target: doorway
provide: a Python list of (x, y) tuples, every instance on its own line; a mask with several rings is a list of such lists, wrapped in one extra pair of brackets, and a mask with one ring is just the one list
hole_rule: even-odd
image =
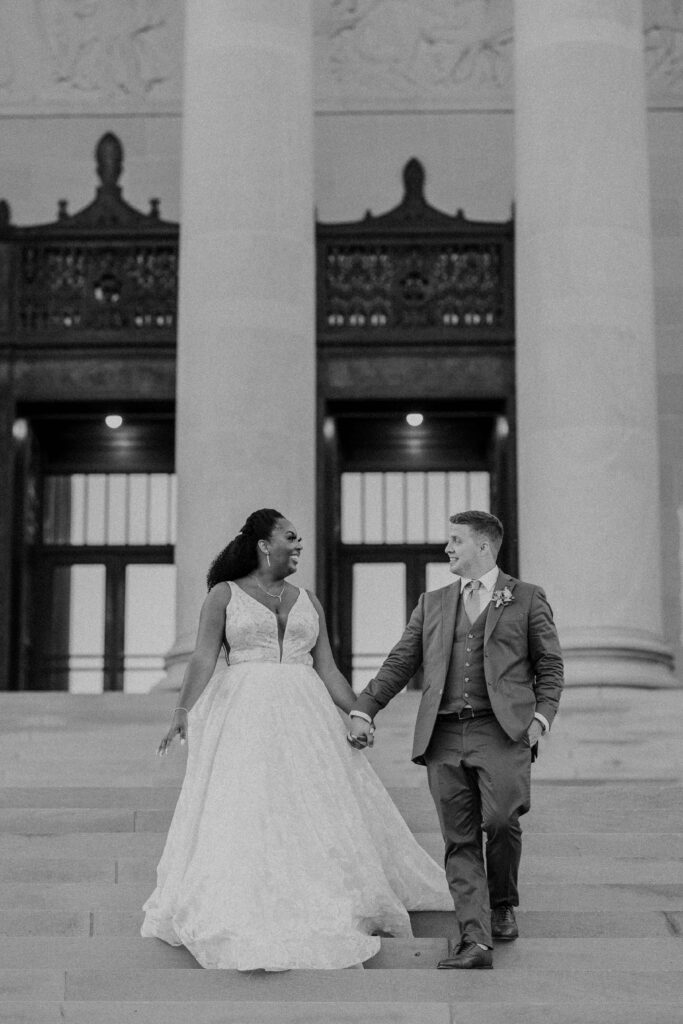
[[(514, 572), (514, 528), (508, 482), (508, 424), (502, 407), (485, 403), (454, 405), (421, 409), (413, 404), (390, 408), (347, 408), (338, 411), (328, 436), (336, 439), (337, 468), (336, 562), (337, 596), (334, 637), (339, 665), (357, 692), (367, 684), (400, 636), (421, 593), (454, 583), (445, 552), (450, 514), (470, 508), (494, 512), (509, 526), (501, 563)], [(420, 673), (409, 684), (420, 688)]]
[(145, 693), (164, 675), (164, 656), (174, 639), (176, 572), (173, 562), (176, 527), (176, 482), (173, 470), (174, 429), (171, 409), (118, 404), (108, 409), (80, 406), (53, 406), (23, 410), (28, 452), (18, 482), (23, 493), (22, 514), (17, 524), (17, 598), (15, 602), (15, 675), (20, 689), (52, 689), (89, 694), (110, 691)]

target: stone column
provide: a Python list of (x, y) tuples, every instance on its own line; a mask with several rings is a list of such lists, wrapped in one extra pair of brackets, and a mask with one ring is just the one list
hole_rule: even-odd
[(234, 536), (248, 514), (259, 507), (276, 507), (297, 525), (305, 541), (301, 585), (312, 585), (314, 552), (315, 460), (314, 208), (312, 176), (312, 18), (309, 0), (186, 0), (182, 164), (181, 245), (177, 381), (178, 565), (177, 640), (168, 658), (166, 686), (179, 686), (186, 661), (193, 647), (207, 568), (214, 555)]
[(658, 441), (645, 87), (641, 0), (515, 0), (517, 256), (517, 355), (520, 557), (523, 578), (545, 585), (553, 604), (567, 660), (568, 683), (661, 686), (674, 684), (670, 654), (662, 639)]

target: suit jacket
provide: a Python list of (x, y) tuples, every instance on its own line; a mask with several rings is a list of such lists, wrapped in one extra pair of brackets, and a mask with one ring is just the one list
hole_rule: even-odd
[[(550, 607), (542, 589), (500, 572), (495, 590), (509, 589), (513, 600), (496, 608), (494, 599), (488, 606), (484, 639), (484, 671), (489, 697), (495, 717), (511, 740), (518, 741), (525, 735), (537, 709), (551, 724), (556, 713), (563, 684), (563, 664), (560, 646)], [(422, 664), (424, 672), (424, 687), (416, 721), (412, 759), (421, 765), (435, 726), (452, 651), (455, 625), (461, 586), (458, 580), (451, 585), (422, 595), (401, 638), (386, 658), (377, 675), (357, 698), (354, 708), (373, 717), (403, 688)]]

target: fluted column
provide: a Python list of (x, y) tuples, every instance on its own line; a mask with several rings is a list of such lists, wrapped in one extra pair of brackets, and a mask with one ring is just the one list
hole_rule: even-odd
[(673, 685), (670, 656), (662, 638), (658, 446), (645, 85), (640, 0), (515, 0), (517, 267), (517, 351), (520, 554), (523, 578), (548, 585), (567, 659), (567, 682), (590, 684)]
[(309, 0), (186, 0), (182, 164), (181, 245), (177, 381), (178, 565), (177, 640), (168, 660), (167, 685), (177, 686), (192, 648), (209, 560), (234, 535), (250, 511), (260, 507), (276, 507), (293, 521), (305, 538), (305, 563), (300, 583), (309, 585), (313, 579), (315, 428), (314, 267), (311, 74), (312, 20)]

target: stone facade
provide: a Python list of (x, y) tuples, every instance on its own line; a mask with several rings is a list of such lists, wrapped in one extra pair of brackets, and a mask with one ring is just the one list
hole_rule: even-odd
[[(513, 94), (514, 13), (512, 0), (314, 0), (314, 184), (311, 202), (322, 221), (356, 219), (368, 208), (378, 213), (393, 207), (401, 196), (400, 168), (415, 155), (426, 167), (428, 199), (437, 207), (483, 219), (507, 219), (515, 197)], [(96, 140), (109, 129), (121, 136), (126, 152), (125, 191), (130, 203), (145, 208), (151, 195), (160, 196), (167, 219), (181, 219), (180, 186), (183, 0), (7, 0), (0, 8), (0, 115), (4, 141), (0, 158), (0, 195), (9, 201), (16, 224), (52, 220), (58, 198), (66, 197), (75, 209), (91, 195), (93, 149)], [(647, 74), (650, 195), (653, 231), (660, 493), (651, 495), (652, 514), (661, 524), (664, 633), (669, 644), (681, 655), (683, 552), (683, 368), (681, 279), (683, 275), (683, 196), (680, 185), (682, 146), (678, 121), (683, 103), (683, 4), (678, 0), (644, 0), (642, 30)], [(575, 0), (607, 27), (612, 17), (632, 16), (632, 5), (615, 0)]]

